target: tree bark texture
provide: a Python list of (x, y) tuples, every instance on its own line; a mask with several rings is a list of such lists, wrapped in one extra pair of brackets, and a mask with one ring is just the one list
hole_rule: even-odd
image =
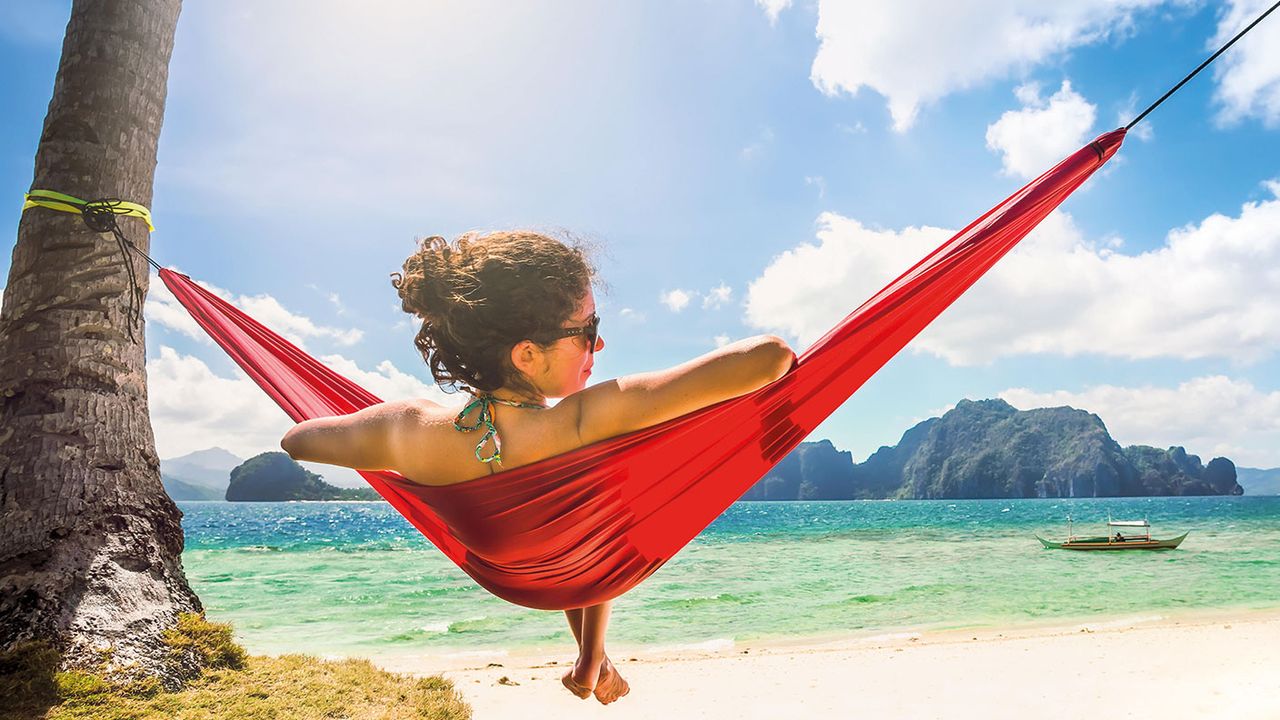
[[(110, 671), (173, 679), (161, 636), (180, 612), (202, 610), (183, 573), (181, 513), (163, 490), (148, 409), (143, 331), (135, 327), (133, 342), (126, 329), (130, 287), (122, 255), (112, 236), (89, 231), (78, 215), (34, 207), (23, 214), (0, 315), (0, 650), (25, 640), (50, 640), (63, 650), (63, 667), (88, 667), (108, 656)], [(74, 0), (59, 68), (35, 161), (33, 188), (54, 190), (88, 200), (110, 196), (150, 206), (167, 79), (181, 0)], [(120, 228), (144, 253), (150, 246), (144, 222), (121, 217)], [(146, 260), (130, 252), (128, 258), (145, 293), (149, 275)]]

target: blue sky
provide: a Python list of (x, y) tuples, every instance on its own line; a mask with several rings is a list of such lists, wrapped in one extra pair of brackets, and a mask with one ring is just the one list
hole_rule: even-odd
[[(384, 398), (434, 394), (389, 280), (421, 236), (518, 227), (570, 232), (595, 242), (604, 288), (597, 296), (608, 346), (597, 360), (600, 379), (674, 364), (735, 338), (774, 331), (801, 348), (924, 253), (1062, 156), (1129, 119), (1265, 7), (1251, 0), (1216, 3), (1082, 0), (1063, 8), (1040, 2), (898, 3), (762, 0), (647, 3), (339, 2), (188, 2), (180, 18), (156, 179), (152, 256), (210, 285)], [(1113, 162), (816, 431), (861, 458), (962, 398), (1003, 397), (1019, 408), (1070, 405), (1096, 412), (1121, 444), (1181, 445), (1205, 458), (1224, 454), (1243, 466), (1280, 467), (1280, 90), (1280, 22), (1271, 18), (1155, 113)], [(273, 449), (290, 422), (188, 321), (155, 281), (146, 311), (152, 417), (162, 458), (218, 444), (243, 456)], [(0, 8), (1, 171), (14, 201), (0, 208), (0, 228), (13, 239), (56, 69), (69, 2), (37, 2)], [(354, 476), (318, 465), (328, 478), (347, 483)]]

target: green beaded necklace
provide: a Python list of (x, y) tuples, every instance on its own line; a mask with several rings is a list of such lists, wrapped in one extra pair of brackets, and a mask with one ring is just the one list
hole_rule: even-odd
[[(468, 393), (475, 399), (466, 405), (454, 420), (455, 429), (462, 432), (469, 432), (484, 427), (485, 432), (474, 450), (477, 460), (486, 463), (497, 463), (501, 466), (501, 442), (493, 418), (493, 403), (525, 409), (548, 409), (546, 405), (525, 403), (497, 398), (490, 393), (479, 394), (468, 389)], [(464, 418), (478, 407), (480, 412), (474, 423), (468, 425)], [(485, 447), (491, 440), (493, 445), (493, 452), (486, 457), (482, 453)]]

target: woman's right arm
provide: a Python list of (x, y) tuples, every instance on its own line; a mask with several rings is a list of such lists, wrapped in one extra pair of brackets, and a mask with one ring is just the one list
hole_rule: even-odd
[(580, 441), (585, 444), (657, 424), (718, 402), (749, 393), (782, 377), (794, 364), (796, 355), (782, 339), (771, 335), (762, 335), (736, 342), (667, 370), (636, 374), (595, 385), (571, 396), (578, 404), (578, 429)]

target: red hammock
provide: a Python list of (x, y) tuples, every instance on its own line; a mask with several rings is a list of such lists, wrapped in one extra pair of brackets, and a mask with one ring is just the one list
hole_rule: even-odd
[[(800, 356), (797, 366), (782, 379), (751, 394), (703, 409), (659, 425), (610, 439), (519, 468), (446, 487), (420, 486), (390, 471), (359, 472), (391, 504), (479, 585), (509, 602), (540, 609), (576, 609), (616, 598), (655, 572), (788, 453), (1118, 150), (1126, 132), (1122, 129), (1102, 135), (980, 217), (878, 292)], [(165, 269), (159, 276), (198, 323), (295, 421), (354, 412), (381, 401), (181, 274)]]

